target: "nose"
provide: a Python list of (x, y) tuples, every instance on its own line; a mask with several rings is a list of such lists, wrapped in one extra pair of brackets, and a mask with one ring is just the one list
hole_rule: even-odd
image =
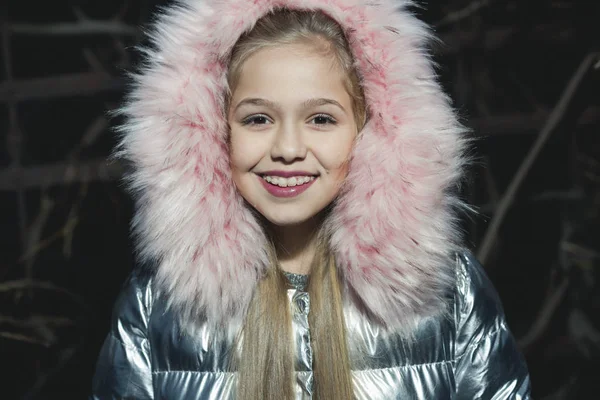
[(283, 125), (278, 129), (271, 151), (271, 156), (274, 160), (278, 159), (288, 163), (303, 159), (307, 156), (307, 147), (304, 142), (301, 129), (290, 124), (288, 125)]

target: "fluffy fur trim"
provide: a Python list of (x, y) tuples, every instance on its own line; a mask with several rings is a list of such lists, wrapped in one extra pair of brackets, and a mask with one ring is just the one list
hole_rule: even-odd
[(266, 238), (257, 221), (235, 189), (230, 172), (226, 142), (227, 126), (222, 110), (227, 56), (240, 35), (251, 28), (259, 18), (276, 7), (325, 11), (345, 29), (363, 79), (370, 117), (354, 150), (347, 182), (327, 222), (332, 238), (331, 244), (347, 289), (347, 299), (371, 317), (386, 324), (406, 327), (407, 331), (421, 318), (443, 311), (448, 288), (454, 284), (454, 252), (459, 247), (455, 213), (460, 201), (452, 193), (463, 171), (465, 139), (448, 100), (439, 87), (425, 46), (432, 37), (426, 26), (410, 13), (407, 0), (180, 0), (161, 13), (150, 34), (153, 45), (145, 49), (146, 62), (135, 76), (132, 92), (121, 112), (127, 117), (118, 154), (134, 163), (128, 182), (137, 196), (137, 210), (133, 225), (141, 258), (157, 260), (156, 281), (160, 290), (167, 293), (170, 306), (179, 313), (186, 324), (202, 315), (216, 322), (243, 318), (255, 287), (269, 262), (265, 250)]

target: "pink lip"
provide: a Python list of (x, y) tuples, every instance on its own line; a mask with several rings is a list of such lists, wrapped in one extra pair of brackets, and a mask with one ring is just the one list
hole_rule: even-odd
[[(271, 184), (259, 176), (257, 176), (266, 190), (272, 195), (276, 197), (287, 198), (295, 197), (299, 195), (305, 191), (314, 183), (316, 179), (314, 179), (304, 184), (291, 187), (282, 187), (275, 185)], [(269, 172), (268, 176), (282, 176), (280, 175), (275, 175)], [(290, 175), (293, 176), (303, 176), (301, 175)]]

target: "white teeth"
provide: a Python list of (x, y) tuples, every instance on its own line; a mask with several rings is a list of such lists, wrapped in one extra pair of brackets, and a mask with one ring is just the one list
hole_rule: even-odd
[(301, 185), (310, 182), (316, 178), (313, 176), (300, 176), (287, 178), (276, 176), (263, 176), (263, 179), (272, 184), (282, 187), (291, 187)]

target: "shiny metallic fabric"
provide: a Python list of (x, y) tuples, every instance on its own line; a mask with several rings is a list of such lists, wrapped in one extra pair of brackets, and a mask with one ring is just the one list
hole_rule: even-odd
[[(476, 261), (470, 255), (461, 255), (458, 259), (456, 291), (449, 302), (451, 318), (424, 318), (414, 333), (414, 340), (408, 342), (393, 332), (387, 332), (355, 310), (345, 310), (351, 361), (353, 366), (354, 392), (357, 399), (530, 399), (530, 383), (525, 363), (506, 324), (500, 302), (493, 287)], [(235, 371), (228, 370), (227, 359), (232, 350), (231, 341), (205, 326), (194, 336), (183, 334), (173, 315), (164, 308), (164, 302), (152, 291), (152, 279), (133, 276), (116, 303), (113, 325), (100, 354), (91, 399), (235, 399)], [(296, 349), (296, 398), (311, 399), (313, 386), (312, 363), (313, 357), (308, 320), (311, 299), (294, 278), (288, 278), (295, 287), (288, 290)]]

